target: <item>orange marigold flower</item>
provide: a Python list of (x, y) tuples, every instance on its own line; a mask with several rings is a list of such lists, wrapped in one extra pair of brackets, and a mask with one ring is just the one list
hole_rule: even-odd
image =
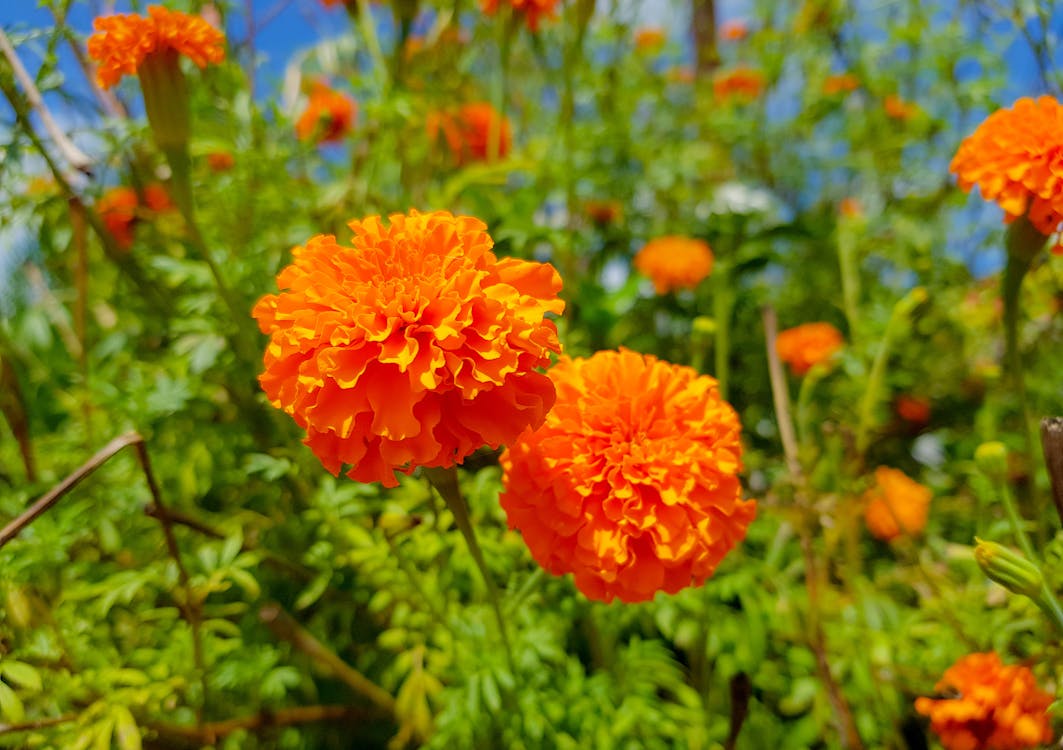
[(150, 210), (156, 212), (163, 212), (175, 209), (175, 207), (166, 189), (160, 183), (152, 183), (144, 188), (144, 204)]
[(898, 120), (906, 120), (912, 118), (918, 113), (919, 109), (916, 104), (908, 102), (896, 95), (889, 95), (885, 99), (883, 104), (885, 112), (890, 118)]
[(739, 67), (718, 73), (713, 80), (713, 91), (716, 98), (720, 100), (729, 100), (750, 101), (760, 96), (764, 90), (766, 82), (763, 74), (754, 69), (743, 67)]
[(872, 535), (883, 541), (890, 541), (904, 534), (913, 535), (922, 531), (926, 525), (932, 494), (930, 489), (916, 482), (899, 470), (880, 466), (875, 473), (876, 484), (865, 493), (865, 521)]
[(643, 52), (652, 52), (662, 48), (667, 40), (667, 34), (665, 30), (659, 27), (641, 27), (635, 31), (634, 38), (634, 43), (636, 50)]
[(658, 294), (664, 294), (676, 289), (693, 289), (711, 273), (714, 257), (708, 244), (701, 240), (682, 236), (663, 236), (650, 241), (635, 256), (634, 265), (643, 274), (651, 279)]
[(626, 602), (647, 601), (660, 591), (673, 594), (686, 587), (703, 584), (724, 557), (744, 536), (756, 513), (756, 501), (743, 501), (737, 475), (741, 468), (740, 420), (733, 408), (720, 397), (715, 380), (688, 367), (670, 364), (649, 355), (624, 350), (600, 351), (588, 359), (563, 358), (548, 372), (557, 389), (557, 400), (541, 428), (525, 431), (501, 456), (504, 490), (499, 498), (511, 528), (519, 529), (534, 559), (554, 576), (572, 572), (576, 587), (589, 598), (608, 602), (617, 597)]
[(932, 730), (937, 734), (945, 750), (1018, 750), (1046, 745), (1052, 741), (1053, 735), (1047, 711), (1054, 699), (1051, 694), (1038, 688), (1032, 670), (1020, 665), (1004, 666), (996, 652), (967, 654), (947, 669), (935, 688), (938, 692), (960, 695), (942, 699), (920, 697), (915, 700), (915, 711), (930, 718)]
[(117, 187), (109, 190), (97, 201), (96, 210), (108, 231), (112, 236), (117, 246), (121, 249), (128, 249), (132, 245), (134, 237), (133, 231), (136, 218), (136, 210), (139, 203), (138, 196), (132, 188), (126, 187)]
[(1031, 222), (1042, 234), (1049, 235), (1055, 232), (1063, 219), (1063, 109), (1053, 97), (1043, 96), (1035, 101), (1028, 98), (1019, 99), (1011, 109), (1001, 109), (989, 116), (960, 146), (950, 165), (950, 171), (956, 174), (959, 186), (966, 192), (976, 183), (983, 197), (998, 203), (1004, 211), (1009, 222), (1027, 213)]
[(792, 372), (799, 376), (806, 374), (814, 365), (827, 362), (844, 346), (844, 339), (839, 330), (827, 322), (814, 322), (800, 325), (780, 332), (775, 341), (776, 350), (781, 360), (790, 366)]
[(540, 371), (560, 349), (555, 324), (544, 316), (563, 312), (560, 277), (553, 266), (510, 258), (496, 259), (486, 227), (479, 219), (442, 212), (391, 215), (386, 226), (378, 216), (348, 223), (355, 235), (351, 247), (338, 245), (334, 236), (319, 235), (293, 250), (294, 261), (277, 276), (280, 294), (263, 297), (252, 311), (262, 331), (270, 336), (260, 382), (272, 404), (292, 416), (308, 434), (304, 441), (333, 475), (347, 465), (349, 478), (396, 486), (395, 470), (411, 473), (416, 467), (451, 467), (485, 444), (496, 448), (529, 427), (539, 427), (555, 399), (554, 385)]
[(136, 75), (143, 61), (157, 54), (184, 54), (202, 69), (208, 63), (220, 63), (224, 58), (224, 35), (202, 18), (157, 6), (149, 6), (147, 17), (131, 14), (118, 14), (96, 18), (93, 25), (95, 32), (87, 42), (89, 57), (98, 62), (97, 81), (102, 88), (111, 88), (125, 75)]
[(508, 6), (514, 14), (524, 17), (528, 28), (533, 32), (537, 31), (541, 18), (554, 18), (555, 10), (561, 0), (481, 0), (481, 10), (488, 15), (493, 15), (497, 13), (502, 5)]
[(301, 140), (313, 139), (318, 143), (339, 142), (350, 131), (357, 113), (357, 105), (350, 97), (334, 90), (325, 81), (314, 81), (311, 86), (308, 105), (295, 124), (296, 135)]
[(744, 39), (748, 36), (749, 30), (748, 26), (744, 20), (735, 19), (724, 22), (720, 27), (719, 34), (722, 39), (728, 41), (739, 41)]
[(425, 121), (429, 139), (435, 142), (441, 135), (454, 156), (455, 163), (463, 164), (473, 161), (487, 161), (490, 154), (492, 131), (497, 128), (498, 136), (498, 157), (504, 157), (509, 153), (512, 143), (511, 129), (508, 118), (500, 118), (496, 109), (488, 102), (476, 102), (463, 105), (456, 114), (442, 111), (430, 113)]
[(587, 200), (584, 204), (584, 211), (588, 218), (597, 226), (602, 227), (618, 222), (623, 216), (623, 207), (619, 201), (613, 200), (593, 200)]
[(925, 397), (907, 394), (902, 394), (895, 400), (895, 410), (902, 419), (913, 424), (924, 425), (930, 421), (931, 407), (930, 400)]
[(232, 169), (235, 164), (235, 159), (231, 153), (224, 151), (210, 152), (206, 156), (208, 165), (211, 170), (216, 173), (220, 173)]
[(843, 93), (849, 93), (859, 88), (860, 82), (858, 77), (851, 73), (829, 75), (824, 81), (822, 89), (824, 95), (831, 96)]

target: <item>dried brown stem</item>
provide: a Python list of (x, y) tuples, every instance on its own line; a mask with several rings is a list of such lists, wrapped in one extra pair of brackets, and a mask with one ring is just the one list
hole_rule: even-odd
[(213, 745), (220, 739), (239, 730), (256, 730), (319, 722), (366, 718), (366, 710), (355, 707), (336, 705), (316, 705), (264, 711), (251, 715), (207, 723), (194, 727), (165, 723), (150, 723), (146, 726), (161, 737), (190, 741), (198, 746)]
[(0, 736), (10, 734), (21, 732), (34, 731), (75, 721), (79, 718), (77, 714), (68, 714), (62, 716), (45, 718), (9, 724), (0, 724)]
[(1040, 431), (1043, 453), (1051, 484), (1051, 493), (1059, 518), (1063, 523), (1063, 417), (1046, 417), (1041, 420)]
[(692, 0), (692, 12), (695, 50), (696, 58), (696, 71), (699, 77), (711, 74), (720, 64), (720, 57), (717, 45), (717, 25), (715, 0)]
[(347, 685), (356, 693), (367, 699), (372, 705), (390, 717), (395, 718), (395, 700), (390, 694), (378, 686), (348, 664), (298, 623), (278, 603), (269, 603), (260, 610), (259, 616), (263, 623), (279, 638), (290, 643), (326, 669)]

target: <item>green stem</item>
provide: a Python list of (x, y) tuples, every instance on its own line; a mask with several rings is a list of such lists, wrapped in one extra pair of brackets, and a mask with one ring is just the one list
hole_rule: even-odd
[(1007, 483), (1003, 477), (994, 474), (991, 478), (1006, 514), (1017, 542), (1024, 555), (1031, 561), (1037, 561), (1038, 557), (1023, 525), (1023, 519), (1019, 513)]
[(714, 375), (718, 382), (719, 393), (724, 400), (728, 400), (729, 386), (730, 344), (730, 326), (735, 297), (728, 267), (724, 264), (718, 262), (713, 277), (713, 313), (715, 321), (715, 335), (714, 352), (715, 370)]
[(796, 408), (796, 423), (799, 446), (808, 446), (811, 396), (815, 387), (828, 370), (824, 367), (818, 365), (813, 367), (805, 374), (800, 386)]
[(358, 16), (357, 21), (371, 58), (382, 90), (386, 87), (388, 72), (388, 66), (381, 47), (370, 5), (369, 0), (357, 0)]
[(860, 294), (860, 282), (856, 259), (856, 245), (854, 233), (847, 224), (839, 227), (838, 234), (837, 248), (841, 279), (844, 309), (848, 325), (850, 341), (855, 345), (859, 339), (859, 331), (858, 306)]
[(1045, 583), (1039, 596), (1034, 599), (1035, 602), (1056, 627), (1059, 632), (1063, 633), (1063, 609), (1051, 588)]

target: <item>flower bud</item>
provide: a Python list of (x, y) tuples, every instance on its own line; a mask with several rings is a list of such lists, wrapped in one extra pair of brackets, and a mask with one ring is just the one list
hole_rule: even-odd
[(991, 479), (1001, 479), (1007, 474), (1007, 448), (1002, 442), (992, 441), (981, 444), (975, 451), (974, 459), (980, 471)]
[(1036, 601), (1041, 595), (1044, 584), (1042, 573), (1036, 565), (1021, 554), (995, 542), (981, 540), (976, 538), (975, 558), (983, 572), (991, 579), (1014, 593), (1024, 595)]

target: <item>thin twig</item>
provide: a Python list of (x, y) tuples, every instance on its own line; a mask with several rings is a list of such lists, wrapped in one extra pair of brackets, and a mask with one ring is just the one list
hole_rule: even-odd
[(107, 115), (116, 118), (125, 118), (129, 116), (124, 106), (114, 93), (99, 86), (90, 63), (83, 49), (75, 36), (71, 34), (65, 25), (65, 15), (71, 3), (67, 2), (63, 7), (63, 16), (54, 5), (50, 7), (54, 19), (57, 32), (66, 39), (73, 54), (87, 81), (90, 89), (97, 98)]
[(59, 127), (45, 103), (36, 85), (22, 64), (13, 46), (1, 27), (0, 29), (0, 51), (7, 60), (13, 71), (16, 79), (23, 89), (31, 107), (36, 110), (45, 129), (66, 161), (75, 169), (90, 175), (92, 160), (73, 143)]
[(775, 348), (775, 342), (777, 335), (777, 318), (774, 308), (769, 305), (764, 308), (762, 312), (769, 368), (769, 376), (780, 437), (789, 474), (795, 483), (801, 479), (802, 472), (798, 456), (798, 448), (791, 416), (789, 394), (785, 373)]
[(16, 723), (8, 724), (0, 724), (0, 736), (20, 732), (34, 731), (75, 721), (79, 718), (79, 714), (67, 714), (57, 717), (44, 718)]
[(365, 698), (374, 706), (392, 718), (396, 717), (395, 701), (393, 697), (343, 660), (298, 623), (278, 603), (270, 603), (260, 609), (259, 618), (277, 637), (288, 642), (326, 668), (355, 692)]
[(316, 705), (299, 707), (283, 708), (225, 720), (205, 723), (198, 727), (186, 726), (167, 723), (148, 723), (145, 727), (161, 736), (188, 740), (199, 745), (213, 745), (220, 739), (239, 730), (256, 730), (319, 722), (363, 718), (367, 716), (365, 710), (357, 707), (337, 705)]
[(1061, 522), (1063, 522), (1063, 417), (1046, 417), (1041, 420), (1040, 431), (1043, 452), (1050, 479), (1052, 498)]

